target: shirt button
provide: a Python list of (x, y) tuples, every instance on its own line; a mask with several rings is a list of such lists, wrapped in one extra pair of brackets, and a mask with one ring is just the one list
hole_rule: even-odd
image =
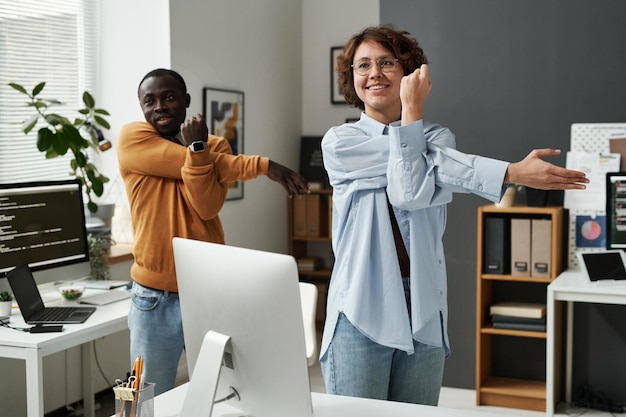
[(408, 147), (407, 146), (407, 144), (405, 143), (401, 143), (401, 147), (404, 148)]

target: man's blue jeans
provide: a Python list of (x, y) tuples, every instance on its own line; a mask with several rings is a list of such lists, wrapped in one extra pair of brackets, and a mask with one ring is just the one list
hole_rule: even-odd
[(144, 358), (144, 382), (155, 382), (155, 396), (174, 387), (178, 365), (184, 346), (183, 332), (178, 294), (165, 291), (159, 291), (144, 287), (134, 282), (132, 288), (131, 304), (128, 317), (128, 324), (130, 331), (130, 340), (131, 368), (135, 359), (140, 355)]
[(329, 348), (321, 360), (321, 366), (327, 392), (331, 394), (396, 401), (437, 406), (442, 382), (445, 355), (443, 347), (433, 347), (414, 341), (415, 353), (410, 355), (403, 351), (377, 344), (357, 330), (342, 313), (340, 314), (333, 338)]

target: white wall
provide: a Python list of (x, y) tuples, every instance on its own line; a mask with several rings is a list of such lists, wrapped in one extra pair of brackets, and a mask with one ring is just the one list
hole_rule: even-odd
[(303, 111), (302, 134), (306, 136), (321, 136), (332, 126), (338, 125), (344, 122), (346, 118), (359, 117), (360, 111), (345, 104), (330, 104), (330, 83), (331, 75), (330, 48), (334, 46), (342, 46), (351, 36), (367, 26), (379, 24), (379, 0), (303, 0), (302, 45), (302, 56), (303, 68), (302, 72), (303, 88), (302, 113)]
[(102, 172), (112, 180), (105, 187), (105, 193), (101, 200), (117, 204), (112, 231), (114, 239), (121, 242), (132, 242), (132, 232), (127, 201), (123, 184), (119, 176), (115, 144), (119, 130), (126, 123), (137, 120), (144, 120), (139, 104), (137, 93), (138, 84), (145, 74), (151, 70), (159, 67), (171, 68), (169, 0), (100, 0), (100, 35), (101, 53), (99, 63), (97, 105), (109, 111), (112, 115), (108, 119), (112, 128), (104, 134), (113, 144), (113, 148), (96, 156), (96, 160), (103, 167)]

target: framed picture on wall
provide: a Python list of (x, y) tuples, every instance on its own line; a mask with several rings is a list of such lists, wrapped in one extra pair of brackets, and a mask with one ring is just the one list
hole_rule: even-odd
[(336, 66), (337, 58), (340, 54), (343, 48), (342, 46), (331, 47), (330, 68), (331, 80), (331, 104), (347, 104), (340, 90), (337, 78)]
[[(243, 123), (244, 119), (244, 93), (239, 91), (212, 88), (208, 87), (203, 89), (203, 107), (204, 115), (210, 134), (223, 137), (228, 141), (234, 155), (243, 153), (244, 137)], [(226, 200), (243, 199), (243, 181), (238, 181), (230, 184)]]

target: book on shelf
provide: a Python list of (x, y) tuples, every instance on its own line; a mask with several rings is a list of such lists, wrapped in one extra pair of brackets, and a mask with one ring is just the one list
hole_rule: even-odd
[(503, 322), (494, 322), (492, 327), (500, 329), (517, 330), (540, 331), (546, 331), (546, 324), (536, 323), (525, 323)]
[(541, 303), (521, 302), (500, 302), (490, 306), (490, 315), (497, 315), (532, 318), (541, 318), (545, 316), (546, 312), (546, 305)]
[(521, 317), (500, 315), (492, 315), (492, 323), (511, 323), (534, 324), (541, 324), (546, 325), (546, 317), (536, 318)]
[(318, 257), (302, 257), (297, 259), (297, 265), (300, 270), (313, 271), (321, 268), (323, 265), (322, 259)]

